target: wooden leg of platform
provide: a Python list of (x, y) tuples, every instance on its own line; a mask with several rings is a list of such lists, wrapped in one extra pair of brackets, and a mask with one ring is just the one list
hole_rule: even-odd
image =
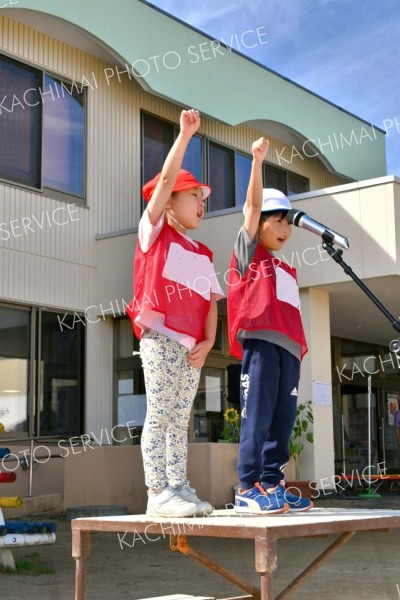
[(272, 573), (263, 573), (265, 574), (261, 574), (261, 600), (273, 600), (273, 586)]
[(345, 532), (333, 543), (314, 561), (287, 587), (277, 596), (276, 600), (286, 600), (294, 591), (300, 587), (305, 580), (311, 575), (329, 558), (342, 546), (354, 536), (355, 532)]
[(86, 560), (90, 552), (90, 533), (87, 531), (83, 531), (79, 529), (72, 529), (72, 555), (76, 562), (75, 587), (75, 600), (85, 600), (86, 568)]
[(170, 547), (172, 551), (178, 551), (183, 554), (200, 563), (209, 569), (213, 571), (232, 583), (239, 588), (251, 594), (251, 598), (258, 600), (263, 600), (259, 590), (246, 581), (241, 578), (234, 573), (225, 568), (215, 561), (206, 555), (194, 549), (188, 544), (186, 536), (182, 535), (170, 535)]
[(255, 554), (256, 572), (260, 573), (261, 585), (261, 600), (273, 600), (273, 573), (277, 568), (277, 547), (276, 540), (271, 537), (266, 538), (257, 538), (255, 541)]

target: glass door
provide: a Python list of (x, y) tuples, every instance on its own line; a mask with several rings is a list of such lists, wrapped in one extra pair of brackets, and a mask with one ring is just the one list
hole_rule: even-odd
[(397, 390), (384, 390), (384, 398), (382, 415), (381, 420), (381, 426), (384, 443), (384, 449), (383, 460), (388, 472), (393, 472), (398, 473), (400, 468), (400, 429), (399, 425), (400, 397), (400, 392)]
[(39, 417), (39, 425), (37, 434), (58, 436), (65, 435), (75, 436), (84, 429), (82, 416), (84, 380), (83, 370), (84, 352), (84, 326), (81, 322), (75, 323), (72, 328), (60, 329), (60, 314), (46, 311), (39, 311), (38, 319), (39, 363), (37, 404)]
[(342, 426), (342, 430), (344, 450), (344, 463), (343, 472), (350, 474), (355, 471), (362, 475), (363, 470), (367, 468), (370, 464), (376, 467), (371, 471), (376, 473), (377, 464), (380, 460), (378, 449), (378, 423), (376, 393), (376, 389), (372, 388), (371, 399), (371, 449), (369, 458), (368, 437), (368, 387), (347, 385), (342, 387), (342, 405), (343, 409)]

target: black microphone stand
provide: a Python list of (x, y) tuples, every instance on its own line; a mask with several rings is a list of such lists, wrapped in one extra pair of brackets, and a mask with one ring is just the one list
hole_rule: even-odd
[[(356, 274), (355, 274), (350, 266), (342, 260), (343, 249), (333, 248), (334, 236), (329, 230), (325, 230), (322, 235), (323, 242), (322, 246), (326, 250), (333, 260), (341, 266), (346, 274), (350, 276), (353, 280), (373, 302), (376, 306), (385, 316), (389, 320), (396, 331), (400, 333), (400, 319), (396, 319), (386, 308)], [(390, 351), (396, 353), (400, 353), (400, 337), (390, 342), (389, 347)]]

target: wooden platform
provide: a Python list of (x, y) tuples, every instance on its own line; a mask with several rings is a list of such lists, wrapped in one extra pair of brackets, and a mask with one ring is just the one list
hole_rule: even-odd
[[(122, 534), (127, 543), (136, 536), (153, 541), (157, 539), (169, 539), (172, 550), (181, 552), (222, 576), (247, 593), (249, 598), (264, 600), (274, 600), (272, 584), (273, 573), (277, 568), (277, 540), (287, 538), (322, 536), (332, 534), (341, 534), (334, 542), (282, 592), (277, 596), (275, 600), (282, 600), (287, 598), (314, 572), (358, 531), (379, 531), (400, 528), (400, 510), (383, 510), (316, 508), (304, 513), (289, 512), (282, 515), (256, 516), (238, 515), (232, 510), (220, 510), (207, 517), (180, 519), (151, 518), (145, 515), (82, 518), (71, 521), (72, 535), (72, 554), (76, 561), (75, 600), (85, 600), (86, 560), (90, 552), (90, 532), (112, 532)], [(237, 539), (254, 539), (255, 569), (260, 576), (260, 588), (256, 588), (229, 571), (205, 555), (192, 548), (187, 541), (188, 537), (217, 537)], [(355, 562), (363, 557), (354, 557)], [(110, 573), (110, 577), (115, 577), (116, 573)]]

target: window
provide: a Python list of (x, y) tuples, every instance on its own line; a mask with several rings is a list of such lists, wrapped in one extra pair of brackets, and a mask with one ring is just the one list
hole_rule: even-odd
[(287, 189), (288, 187), (287, 195), (290, 196), (296, 194), (304, 193), (309, 191), (309, 185), (308, 179), (302, 177), (288, 172), (288, 184)]
[(277, 189), (281, 191), (285, 194), (287, 193), (286, 172), (271, 165), (264, 162), (263, 169), (263, 181), (265, 187)]
[(43, 186), (84, 198), (85, 135), (85, 95), (79, 91), (77, 86), (65, 84), (45, 74), (44, 94), (50, 92), (50, 96), (46, 96), (43, 103)]
[(210, 208), (215, 211), (235, 206), (234, 171), (234, 151), (219, 144), (213, 142), (209, 142), (209, 158), (208, 162), (209, 174), (209, 183), (212, 189), (212, 193), (210, 199)]
[[(150, 180), (161, 170), (166, 157), (177, 136), (179, 131), (174, 124), (169, 123), (153, 117), (143, 112), (142, 117), (142, 182), (143, 184)], [(203, 141), (202, 137), (198, 135), (194, 135), (189, 142), (181, 168), (188, 170), (200, 181), (203, 179)]]
[[(183, 160), (182, 167), (192, 173), (199, 180), (210, 184), (212, 192), (208, 206), (208, 211), (212, 212), (235, 207), (241, 207), (245, 203), (247, 190), (251, 169), (252, 157), (220, 143), (196, 134), (190, 141)], [(146, 113), (142, 113), (142, 184), (150, 180), (161, 170), (166, 157), (179, 131), (176, 124), (164, 121)], [(268, 164), (264, 163), (263, 176), (264, 186), (278, 189), (288, 195), (300, 193), (308, 191), (308, 179)], [(207, 149), (207, 161), (204, 157)]]
[(42, 75), (40, 71), (30, 68), (4, 57), (0, 57), (0, 74), (2, 103), (0, 123), (0, 177), (17, 183), (34, 187), (40, 187), (41, 119), (41, 108), (37, 101), (37, 92), (42, 80)]
[(190, 172), (200, 181), (202, 181), (203, 177), (202, 159), (203, 155), (203, 141), (202, 137), (198, 135), (194, 135), (191, 139), (186, 150), (182, 165), (182, 168)]
[(154, 177), (161, 169), (169, 150), (173, 144), (174, 138), (174, 129), (172, 125), (151, 117), (147, 114), (143, 114), (142, 121), (142, 134), (143, 138), (142, 142), (143, 162), (143, 183), (145, 183)]
[(289, 196), (296, 194), (307, 192), (309, 189), (309, 181), (308, 179), (276, 167), (268, 163), (264, 163), (263, 178), (264, 186), (277, 189)]
[(235, 172), (236, 194), (236, 206), (243, 206), (246, 200), (247, 190), (251, 169), (252, 160), (250, 157), (237, 152), (235, 159)]
[(0, 177), (8, 181), (42, 190), (42, 186), (82, 198), (84, 197), (85, 143), (85, 90), (75, 82), (66, 83), (29, 66), (0, 55), (0, 77), (2, 85), (2, 98), (0, 126)]
[[(37, 309), (12, 308), (7, 306), (0, 306), (0, 420), (4, 425), (8, 433), (21, 432), (37, 435), (72, 436), (82, 433), (83, 428), (84, 384), (83, 366), (84, 358), (84, 326), (82, 322), (65, 323), (65, 315)], [(32, 335), (35, 343), (31, 343)], [(60, 323), (65, 324), (65, 329)]]
[(132, 325), (129, 318), (116, 319), (114, 326), (115, 352), (115, 378), (113, 412), (113, 421), (114, 427), (119, 426), (118, 438), (123, 439), (125, 443), (137, 445), (140, 441), (146, 412), (146, 400), (144, 378), (139, 352), (139, 342), (134, 335)]
[(194, 402), (193, 408), (194, 418), (194, 433), (195, 441), (209, 441), (216, 442), (220, 437), (221, 432), (224, 426), (223, 416), (222, 412), (224, 408), (225, 370), (221, 368), (203, 367), (201, 371), (199, 385)]
[(223, 326), (224, 328), (223, 322), (221, 318), (218, 318), (217, 322), (217, 326), (215, 340), (214, 344), (212, 348), (212, 352), (218, 354), (223, 354), (224, 352), (224, 343)]
[(7, 433), (28, 432), (28, 390), (30, 359), (30, 344), (31, 330), (30, 325), (31, 319), (29, 310), (21, 310), (5, 307), (0, 307), (0, 421), (4, 426)]

